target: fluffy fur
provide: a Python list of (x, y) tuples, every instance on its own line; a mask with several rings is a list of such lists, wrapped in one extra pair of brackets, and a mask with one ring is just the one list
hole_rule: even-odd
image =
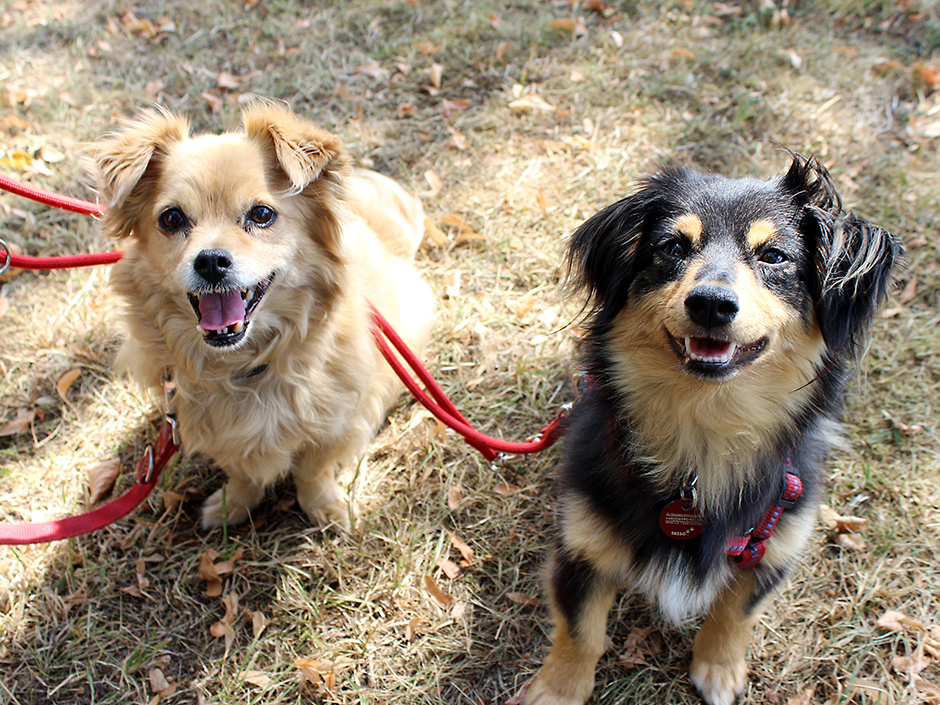
[[(644, 594), (674, 623), (706, 613), (694, 647), (690, 678), (709, 705), (732, 704), (747, 685), (745, 658), (750, 632), (769, 593), (780, 584), (803, 551), (815, 523), (826, 455), (838, 436), (838, 420), (846, 380), (867, 339), (871, 321), (884, 298), (901, 246), (889, 233), (844, 210), (827, 172), (818, 162), (795, 155), (787, 173), (773, 180), (729, 179), (682, 168), (666, 168), (642, 182), (637, 192), (591, 217), (573, 236), (568, 253), (572, 288), (587, 294), (589, 311), (581, 354), (588, 390), (574, 410), (560, 470), (556, 545), (547, 583), (556, 632), (544, 666), (522, 695), (526, 705), (581, 705), (591, 696), (596, 664), (604, 649), (607, 614), (620, 588)], [(728, 538), (749, 533), (780, 495), (788, 454), (803, 483), (803, 496), (781, 517), (761, 562), (751, 570), (734, 569), (724, 551)], [(658, 523), (663, 506), (681, 496), (692, 497), (704, 522), (701, 536), (683, 541), (666, 536)]]
[(166, 113), (148, 113), (96, 145), (95, 154), (102, 198), (108, 208), (100, 224), (106, 234), (126, 240), (126, 255), (113, 269), (112, 284), (126, 303), (125, 318), (130, 335), (119, 357), (141, 383), (158, 388), (164, 372), (176, 383), (174, 402), (185, 450), (209, 455), (228, 475), (227, 485), (206, 500), (201, 521), (206, 528), (245, 520), (262, 499), (266, 487), (288, 473), (293, 476), (300, 505), (314, 524), (349, 527), (351, 516), (334, 471), (363, 452), (384, 415), (404, 389), (372, 341), (367, 300), (375, 304), (419, 354), (427, 344), (434, 310), (431, 292), (411, 263), (424, 232), (422, 204), (391, 180), (372, 172), (353, 171), (339, 139), (278, 106), (260, 103), (245, 109), (241, 130), (218, 135), (190, 136), (186, 120)]

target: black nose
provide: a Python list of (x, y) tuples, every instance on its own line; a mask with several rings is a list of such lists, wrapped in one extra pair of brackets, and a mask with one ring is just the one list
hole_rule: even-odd
[(194, 271), (207, 282), (214, 285), (222, 283), (230, 271), (233, 265), (232, 257), (228, 252), (218, 249), (200, 251), (193, 262)]
[(734, 291), (726, 287), (709, 285), (702, 285), (692, 290), (685, 300), (685, 307), (689, 317), (693, 322), (707, 328), (715, 328), (731, 324), (740, 309)]

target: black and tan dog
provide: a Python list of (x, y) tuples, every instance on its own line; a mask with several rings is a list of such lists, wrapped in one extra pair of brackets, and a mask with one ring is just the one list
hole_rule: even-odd
[(550, 655), (521, 698), (528, 705), (584, 704), (592, 693), (596, 663), (604, 650), (607, 614), (620, 588), (644, 594), (674, 623), (707, 612), (694, 647), (690, 678), (708, 704), (733, 703), (747, 683), (745, 658), (749, 636), (768, 595), (779, 585), (804, 551), (815, 521), (827, 452), (837, 439), (840, 408), (847, 376), (867, 342), (871, 322), (885, 295), (901, 246), (889, 233), (844, 210), (827, 172), (818, 162), (795, 155), (787, 174), (771, 180), (731, 179), (670, 167), (644, 180), (639, 191), (593, 216), (574, 234), (569, 251), (570, 278), (576, 290), (586, 292), (590, 309), (581, 354), (588, 390), (573, 414), (560, 474), (557, 545), (550, 569), (549, 590), (556, 629)]

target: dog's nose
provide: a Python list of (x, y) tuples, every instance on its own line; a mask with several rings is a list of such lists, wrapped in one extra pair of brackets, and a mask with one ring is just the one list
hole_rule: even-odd
[(695, 288), (690, 292), (685, 301), (685, 307), (689, 317), (693, 322), (707, 328), (715, 328), (730, 324), (734, 319), (739, 311), (739, 307), (736, 296), (733, 290), (724, 286), (704, 285)]
[(220, 284), (229, 273), (233, 265), (232, 256), (224, 250), (216, 249), (200, 251), (193, 262), (193, 267), (195, 272), (206, 281), (211, 284)]

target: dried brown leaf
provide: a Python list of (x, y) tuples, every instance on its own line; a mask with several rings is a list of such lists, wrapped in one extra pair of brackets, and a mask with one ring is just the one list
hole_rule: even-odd
[(506, 595), (507, 599), (515, 603), (530, 607), (536, 607), (539, 605), (539, 601), (538, 597), (534, 597), (522, 592), (508, 592)]
[(429, 218), (425, 218), (424, 223), (426, 233), (431, 242), (436, 246), (444, 246), (447, 242), (447, 237), (445, 233), (438, 228), (434, 221)]
[(121, 462), (117, 459), (109, 459), (88, 470), (89, 488), (89, 504), (93, 505), (100, 501), (105, 495), (109, 493), (121, 471)]
[(24, 409), (18, 409), (15, 417), (2, 426), (0, 426), (0, 437), (15, 435), (23, 432), (29, 429), (36, 415), (35, 409)]
[(531, 92), (515, 100), (511, 101), (508, 105), (509, 109), (517, 112), (526, 113), (535, 110), (551, 112), (556, 110), (555, 106), (551, 105), (535, 92)]
[(201, 93), (200, 96), (207, 104), (213, 113), (218, 114), (222, 112), (224, 106), (224, 102), (222, 98), (207, 91)]
[(413, 643), (417, 637), (417, 628), (421, 621), (420, 617), (412, 617), (406, 625), (405, 634), (406, 640)]
[(82, 373), (82, 368), (73, 368), (62, 375), (57, 382), (56, 387), (57, 392), (60, 398), (67, 402), (68, 401), (66, 396), (69, 389)]
[(910, 302), (916, 297), (918, 280), (916, 276), (912, 276), (907, 284), (898, 296), (898, 300), (902, 305)]
[(505, 497), (511, 496), (518, 493), (521, 490), (518, 486), (512, 483), (505, 482), (501, 482), (494, 487), (494, 492), (499, 495)]
[(446, 593), (441, 589), (430, 575), (424, 575), (424, 581), (425, 587), (429, 594), (437, 601), (440, 606), (445, 607), (453, 603), (454, 599), (453, 596)]
[(252, 624), (252, 631), (253, 637), (257, 638), (266, 628), (269, 622), (263, 613), (259, 610), (255, 610), (250, 612)]
[(916, 675), (929, 667), (932, 661), (929, 657), (924, 656), (922, 652), (911, 657), (903, 656), (895, 656), (892, 660), (892, 668), (897, 672), (901, 674), (907, 675), (911, 674)]
[(866, 549), (866, 544), (864, 540), (860, 535), (853, 533), (839, 533), (834, 538), (835, 543), (844, 549), (862, 551)]
[(429, 70), (429, 78), (431, 86), (437, 89), (441, 88), (443, 70), (443, 66), (435, 61)]
[(161, 669), (157, 668), (153, 668), (148, 671), (148, 678), (152, 692), (162, 694), (166, 694), (166, 691), (170, 689), (170, 685)]
[(245, 671), (240, 674), (241, 679), (250, 684), (257, 686), (262, 689), (266, 688), (271, 682), (271, 678), (263, 672), (259, 671), (249, 670), (250, 671)]
[(919, 82), (929, 89), (934, 90), (940, 89), (940, 68), (927, 64), (921, 64), (916, 71), (916, 76)]
[(424, 174), (425, 179), (430, 187), (430, 191), (420, 193), (419, 196), (434, 198), (439, 194), (442, 188), (442, 181), (433, 170), (427, 170)]
[(455, 511), (460, 507), (461, 489), (458, 485), (451, 485), (447, 491), (447, 503), (448, 507), (451, 511)]
[(457, 549), (461, 554), (464, 560), (464, 567), (471, 566), (475, 551), (454, 533), (448, 530), (447, 531), (450, 537), (453, 547)]
[(462, 573), (461, 567), (451, 560), (446, 558), (439, 558), (436, 564), (448, 578), (453, 579), (458, 578)]

